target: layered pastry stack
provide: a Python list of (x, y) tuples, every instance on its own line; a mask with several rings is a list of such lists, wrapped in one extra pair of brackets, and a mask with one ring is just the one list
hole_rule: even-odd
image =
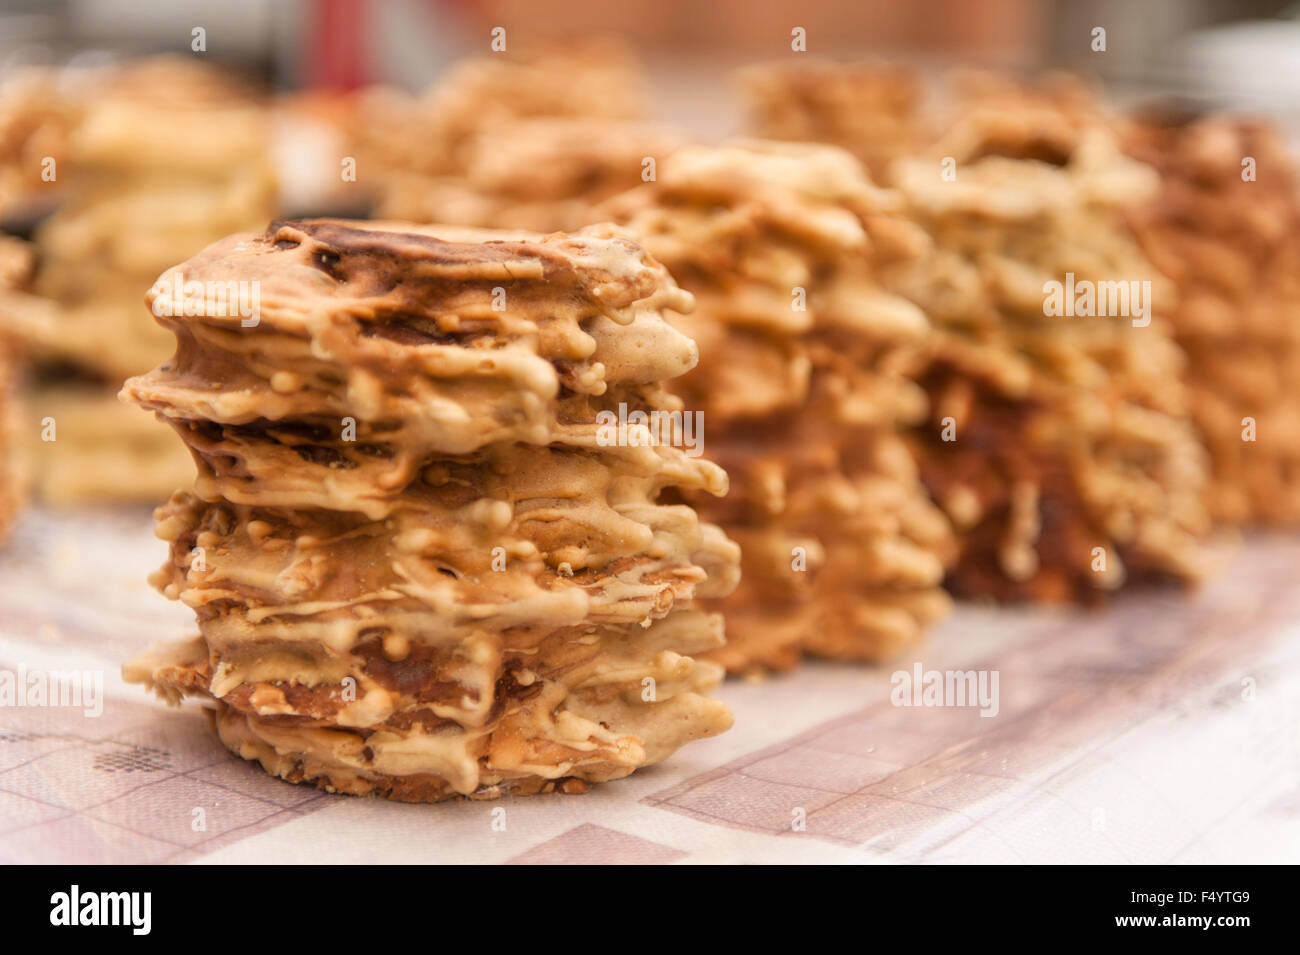
[[(356, 115), (360, 125), (353, 133), (358, 162), (357, 183), (392, 214), (415, 214), (429, 208), (420, 197), (466, 175), (497, 150), (519, 150), (513, 140), (524, 135), (532, 142), (522, 147), (547, 152), (546, 139), (529, 130), (506, 131), (521, 121), (541, 119), (586, 120), (594, 124), (644, 120), (649, 108), (648, 81), (638, 62), (620, 43), (604, 40), (593, 40), (522, 54), (502, 52), (460, 63), (419, 98), (383, 87), (365, 92)], [(591, 126), (560, 128), (548, 136), (597, 136), (602, 143), (611, 139)], [(533, 200), (521, 187), (511, 187), (511, 197)], [(529, 171), (533, 183), (548, 176), (548, 169)], [(487, 186), (488, 182), (476, 179), (470, 186)], [(643, 131), (632, 134), (643, 141), (647, 134)]]
[[(944, 179), (940, 156), (896, 162), (893, 180), (906, 198), (909, 212), (936, 241), (930, 254), (891, 273), (888, 284), (925, 308), (938, 330), (934, 349), (912, 372), (931, 397), (931, 421), (915, 435), (915, 449), (925, 481), (958, 528), (962, 554), (949, 579), (957, 595), (1050, 601), (1094, 599), (1128, 582), (1198, 579), (1207, 569), (1200, 542), (1210, 527), (1204, 503), (1207, 459), (1189, 417), (1184, 361), (1168, 327), (1169, 289), (1138, 248), (1122, 221), (1123, 210), (1152, 196), (1159, 185), (1152, 170), (1121, 155), (1115, 137), (1098, 126), (1047, 146), (1037, 123), (1024, 128), (1027, 138), (1017, 139), (1009, 125), (998, 121), (952, 131), (941, 147), (946, 156), (961, 142), (953, 180)], [(1000, 114), (971, 109), (970, 118)]]
[(689, 410), (702, 411), (708, 452), (730, 472), (733, 492), (721, 503), (689, 498), (742, 544), (742, 585), (723, 605), (729, 620), (729, 643), (715, 656), (733, 671), (792, 667), (804, 651), (835, 658), (878, 660), (912, 642), (949, 608), (940, 585), (951, 543), (949, 527), (924, 490), (898, 430), (924, 417), (925, 395), (899, 372), (927, 339), (927, 319), (917, 307), (880, 289), (876, 270), (921, 253), (926, 237), (896, 215), (898, 196), (873, 186), (855, 159), (837, 148), (754, 142), (717, 147), (686, 146), (661, 163), (657, 182), (615, 199), (601, 211), (622, 221), (697, 299), (696, 312), (674, 321), (700, 345), (701, 363), (678, 386)]
[(842, 147), (862, 161), (877, 181), (886, 181), (888, 166), (894, 159), (926, 144), (919, 141), (916, 117), (925, 96), (919, 77), (906, 68), (884, 64), (813, 61), (794, 65), (768, 64), (749, 68), (738, 73), (738, 84), (745, 99), (748, 127), (758, 135), (774, 140), (825, 143)]
[(1152, 117), (1131, 124), (1125, 150), (1161, 172), (1162, 190), (1154, 202), (1134, 210), (1132, 224), (1147, 256), (1177, 285), (1177, 305), (1170, 313), (1178, 341), (1188, 356), (1193, 415), (1213, 459), (1209, 504), (1215, 519), (1232, 524), (1293, 524), (1300, 520), (1300, 322), (1300, 180), (1294, 160), (1276, 132), (1261, 123), (1215, 116), (1196, 119)]
[[(985, 74), (961, 74), (930, 100), (938, 104), (922, 110), (919, 96), (888, 98), (888, 128), (910, 121), (906, 153), (874, 134), (883, 127), (858, 118), (852, 98), (803, 95), (808, 71), (773, 69), (749, 83), (768, 100), (811, 113), (802, 125), (807, 134), (840, 140), (887, 168), (886, 180), (906, 198), (907, 214), (934, 239), (928, 254), (887, 271), (885, 284), (924, 308), (936, 328), (932, 349), (909, 371), (930, 396), (930, 420), (914, 434), (913, 448), (926, 483), (959, 531), (961, 554), (948, 579), (956, 595), (1051, 601), (1095, 599), (1128, 581), (1197, 579), (1207, 568), (1200, 542), (1208, 531), (1206, 454), (1189, 419), (1185, 360), (1170, 331), (1172, 291), (1135, 244), (1124, 220), (1125, 210), (1150, 200), (1160, 186), (1155, 172), (1121, 154), (1113, 121), (1087, 86), (1066, 77), (1049, 77), (1034, 86)], [(871, 74), (850, 66), (816, 67), (844, 90), (871, 88)], [(1076, 296), (1099, 291), (1104, 302), (1076, 307)], [(756, 110), (766, 132), (780, 109)], [(855, 107), (867, 111), (883, 97), (872, 93)], [(1123, 314), (1096, 314), (1110, 308), (1112, 293)]]
[(594, 221), (593, 206), (655, 177), (658, 163), (681, 144), (682, 136), (667, 128), (644, 122), (572, 118), (543, 118), (500, 123), (471, 138), (463, 172), (451, 176), (394, 176), (379, 206), (379, 215), (387, 218), (545, 232), (574, 230)]
[(31, 296), (6, 296), (0, 307), (5, 327), (25, 342), (37, 367), (36, 390), (28, 406), (36, 420), (55, 419), (55, 440), (34, 425), (25, 428), (39, 492), (54, 504), (101, 498), (155, 500), (188, 479), (189, 467), (163, 428), (113, 398), (123, 379), (167, 355), (168, 338), (139, 306), (143, 296), (164, 268), (221, 236), (265, 222), (271, 215), (275, 194), (264, 109), (246, 89), (220, 71), (183, 60), (160, 58), (111, 69), (88, 102), (70, 140), (68, 162), (59, 170), (66, 201), (36, 234), (38, 267)]
[(727, 477), (718, 467), (654, 437), (629, 414), (681, 411), (659, 384), (692, 368), (696, 347), (663, 320), (661, 309), (688, 310), (691, 300), (639, 246), (606, 230), (508, 241), (490, 234), (323, 221), (273, 224), (263, 235), (229, 237), (178, 268), (197, 282), (259, 283), (261, 316), (252, 328), (211, 308), (181, 309), (165, 289), (152, 296), (179, 342), (174, 359), (126, 385), (124, 396), (165, 418), (190, 448), (200, 471), (193, 493), (177, 493), (156, 515), (172, 556), (155, 583), (196, 610), (201, 636), (137, 659), (125, 673), (173, 698), (183, 693), (211, 698), (218, 732), (229, 748), (287, 780), (411, 801), (585, 788), (585, 783), (619, 778), (731, 723), (727, 707), (706, 697), (723, 671), (689, 656), (722, 644), (721, 618), (692, 607), (695, 598), (718, 598), (736, 584), (737, 546), (670, 496), (674, 489), (723, 493)]

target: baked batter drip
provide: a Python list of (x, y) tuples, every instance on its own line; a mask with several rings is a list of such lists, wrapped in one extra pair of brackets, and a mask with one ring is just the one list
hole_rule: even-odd
[(948, 611), (948, 600), (940, 585), (952, 541), (946, 520), (927, 498), (899, 432), (925, 415), (925, 394), (901, 372), (927, 344), (928, 324), (923, 311), (880, 286), (877, 273), (886, 264), (920, 255), (926, 236), (898, 217), (899, 196), (873, 186), (853, 157), (835, 148), (752, 142), (717, 147), (685, 146), (660, 164), (658, 181), (613, 200), (602, 211), (622, 220), (697, 299), (696, 311), (673, 320), (700, 345), (701, 364), (676, 385), (688, 408), (701, 409), (708, 426), (707, 449), (732, 475), (733, 495), (717, 503), (687, 494), (709, 519), (717, 520), (742, 546), (744, 574), (739, 590), (719, 604), (732, 620), (728, 645), (714, 655), (732, 671), (792, 667), (803, 650), (834, 658), (877, 659), (898, 652)]
[(215, 283), (257, 283), (260, 306), (256, 321), (177, 296), (168, 272), (149, 299), (179, 344), (174, 359), (127, 384), (122, 394), (170, 423), (190, 449), (200, 472), (193, 493), (177, 493), (156, 515), (172, 556), (152, 582), (196, 610), (200, 637), (152, 651), (124, 672), (173, 699), (192, 694), (214, 701), (218, 734), (235, 752), (292, 781), (413, 801), (582, 788), (665, 758), (684, 742), (724, 731), (732, 719), (726, 707), (706, 696), (723, 674), (718, 664), (692, 659), (723, 644), (721, 617), (694, 607), (735, 587), (739, 559), (737, 546), (670, 496), (678, 491), (726, 493), (725, 472), (681, 448), (639, 440), (611, 441), (598, 414), (619, 409), (681, 411), (660, 384), (695, 365), (696, 346), (664, 321), (662, 309), (690, 310), (691, 300), (638, 245), (606, 227), (540, 238), (391, 223), (276, 222), (261, 236), (231, 236), (175, 269), (196, 289)]

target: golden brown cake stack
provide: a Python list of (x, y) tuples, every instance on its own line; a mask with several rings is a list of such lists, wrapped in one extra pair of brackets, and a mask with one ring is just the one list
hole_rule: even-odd
[(888, 166), (894, 159), (920, 147), (916, 117), (925, 95), (921, 81), (911, 70), (899, 66), (870, 62), (842, 63), (802, 60), (794, 64), (765, 64), (742, 70), (736, 78), (745, 102), (748, 126), (755, 134), (771, 140), (826, 143), (845, 148), (865, 164), (876, 181), (885, 181)]
[[(438, 185), (444, 177), (464, 177), (494, 145), (489, 137), (494, 130), (526, 120), (553, 118), (613, 122), (642, 120), (649, 109), (648, 81), (640, 65), (622, 44), (608, 39), (592, 39), (524, 53), (502, 52), (460, 62), (419, 98), (386, 87), (366, 91), (356, 115), (360, 125), (354, 132), (358, 184), (383, 204), (391, 191), (394, 204), (418, 192), (426, 184)], [(499, 136), (496, 147), (513, 149), (506, 143), (514, 134)]]
[(643, 122), (578, 118), (541, 118), (499, 123), (473, 137), (466, 151), (465, 169), (461, 174), (436, 176), (398, 175), (392, 178), (379, 205), (379, 215), (386, 218), (536, 231), (572, 231), (595, 221), (594, 206), (653, 177), (658, 163), (681, 144), (682, 137), (670, 129)]
[[(155, 583), (196, 610), (201, 637), (155, 650), (125, 671), (168, 696), (195, 695), (214, 700), (217, 732), (231, 749), (287, 780), (411, 801), (585, 788), (585, 783), (619, 778), (731, 723), (727, 707), (704, 696), (721, 678), (721, 667), (689, 656), (722, 645), (721, 618), (691, 607), (695, 597), (721, 597), (736, 583), (738, 548), (688, 507), (667, 500), (673, 489), (724, 493), (725, 472), (681, 448), (645, 442), (649, 429), (611, 430), (599, 412), (678, 410), (659, 384), (692, 368), (696, 346), (664, 321), (661, 309), (689, 310), (690, 298), (637, 245), (604, 229), (525, 240), (442, 228), (321, 221), (273, 224), (263, 235), (230, 237), (178, 267), (188, 281), (258, 283), (261, 319), (253, 328), (211, 311), (160, 319), (179, 340), (174, 359), (126, 385), (124, 396), (167, 419), (189, 447), (200, 470), (194, 493), (178, 493), (156, 515), (172, 556)], [(179, 303), (152, 297), (166, 317)]]
[(1259, 122), (1212, 116), (1194, 120), (1146, 118), (1132, 124), (1125, 145), (1129, 154), (1156, 167), (1163, 179), (1157, 200), (1134, 210), (1132, 224), (1147, 256), (1177, 285), (1177, 304), (1170, 312), (1178, 341), (1188, 356), (1188, 379), (1194, 418), (1209, 449), (1213, 466), (1209, 505), (1215, 519), (1232, 524), (1295, 524), (1300, 518), (1300, 182), (1295, 160), (1274, 130)]
[(113, 398), (122, 379), (154, 364), (168, 353), (168, 339), (139, 304), (162, 269), (224, 235), (268, 221), (274, 201), (274, 181), (269, 161), (269, 134), (262, 105), (239, 83), (220, 71), (180, 59), (158, 58), (110, 70), (87, 102), (71, 137), (68, 160), (58, 171), (66, 201), (35, 236), (38, 264), (31, 295), (5, 296), (0, 312), (5, 327), (24, 342), (39, 370), (29, 408), (34, 421), (55, 419), (55, 440), (29, 421), (25, 429), (40, 495), (56, 504), (99, 498), (155, 500), (188, 479), (188, 466), (163, 428)]
[(729, 617), (729, 643), (715, 657), (733, 671), (794, 666), (803, 650), (828, 657), (871, 660), (886, 657), (912, 642), (949, 608), (940, 584), (951, 543), (947, 522), (926, 496), (898, 429), (924, 417), (924, 394), (899, 371), (926, 339), (927, 323), (921, 310), (879, 287), (876, 271), (887, 263), (919, 254), (925, 237), (896, 216), (897, 195), (874, 188), (855, 159), (835, 148), (754, 142), (716, 147), (686, 146), (660, 164), (658, 181), (612, 201), (604, 211), (624, 221), (697, 299), (697, 310), (677, 322), (700, 346), (700, 366), (679, 383), (687, 408), (703, 412), (706, 450), (730, 472), (733, 492), (722, 502), (697, 501), (706, 518), (717, 520), (743, 547), (743, 581), (733, 597), (720, 603)]
[[(1189, 420), (1183, 358), (1169, 329), (1170, 290), (1133, 241), (1123, 222), (1123, 209), (1152, 196), (1159, 185), (1153, 171), (1121, 155), (1115, 136), (1100, 126), (1075, 126), (1073, 137), (1042, 138), (1043, 123), (1017, 127), (999, 119), (1016, 113), (986, 99), (966, 112), (969, 125), (952, 128), (929, 157), (897, 161), (893, 181), (906, 198), (909, 213), (935, 240), (930, 254), (893, 272), (887, 283), (926, 309), (937, 330), (935, 346), (913, 372), (931, 398), (931, 421), (916, 433), (916, 453), (927, 484), (959, 530), (962, 554), (948, 581), (957, 595), (1048, 601), (1093, 599), (1128, 582), (1198, 579), (1208, 568), (1199, 542), (1207, 533), (1205, 453)], [(943, 178), (943, 156), (955, 159), (955, 179)], [(1073, 296), (1097, 292), (1092, 308)]]
[[(1172, 290), (1135, 244), (1123, 218), (1126, 209), (1149, 200), (1160, 187), (1154, 171), (1121, 155), (1111, 118), (1085, 83), (1052, 75), (1033, 85), (989, 74), (960, 74), (929, 95), (887, 96), (870, 90), (886, 81), (851, 65), (764, 70), (748, 84), (759, 99), (807, 116), (791, 134), (831, 138), (886, 168), (886, 181), (904, 194), (908, 215), (933, 238), (928, 254), (887, 271), (885, 284), (925, 309), (936, 329), (932, 346), (910, 372), (930, 396), (930, 420), (915, 432), (914, 450), (926, 483), (958, 528), (962, 553), (947, 582), (956, 595), (1051, 601), (1094, 599), (1128, 581), (1197, 578), (1208, 569), (1199, 542), (1208, 530), (1205, 454), (1189, 418), (1185, 360), (1171, 333)], [(1045, 314), (1050, 282), (1081, 288), (1098, 283), (1151, 282), (1150, 324), (1134, 328), (1131, 315), (1084, 317)], [(843, 95), (817, 97), (803, 92), (814, 75), (824, 75)], [(760, 131), (771, 132), (780, 108), (755, 111)], [(880, 123), (860, 115), (878, 110), (887, 115)], [(907, 126), (894, 140), (880, 132)]]

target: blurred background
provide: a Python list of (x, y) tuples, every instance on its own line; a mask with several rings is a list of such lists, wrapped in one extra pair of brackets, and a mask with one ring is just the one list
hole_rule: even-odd
[[(493, 26), (507, 27), (508, 42), (524, 45), (600, 32), (618, 34), (650, 65), (660, 108), (692, 131), (726, 134), (733, 122), (724, 78), (735, 65), (786, 55), (794, 26), (807, 30), (807, 51), (814, 56), (884, 56), (918, 65), (960, 63), (1031, 71), (1060, 65), (1098, 76), (1115, 98), (1176, 94), (1213, 105), (1256, 108), (1293, 130), (1300, 124), (1300, 5), (1282, 0), (958, 0), (807, 0), (793, 5), (742, 0), (622, 0), (618, 4), (583, 0), (227, 0), (219, 5), (200, 0), (4, 0), (0, 7), (0, 60), (7, 70), (21, 64), (187, 50), (193, 27), (206, 29), (208, 54), (256, 72), (279, 90), (318, 88), (345, 90), (376, 82), (416, 90), (429, 86), (457, 57), (486, 52)], [(1106, 29), (1106, 51), (1094, 51), (1093, 30)]]

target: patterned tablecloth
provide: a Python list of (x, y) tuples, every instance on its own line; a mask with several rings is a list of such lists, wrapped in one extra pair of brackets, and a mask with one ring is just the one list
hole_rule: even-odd
[[(0, 562), (0, 685), (29, 686), (54, 672), (81, 672), (85, 689), (102, 679), (102, 698), (57, 706), (26, 693), (0, 695), (0, 859), (7, 862), (139, 863), (144, 862), (919, 862), (1300, 862), (1300, 540), (1261, 536), (1225, 553), (1225, 567), (1202, 592), (1187, 598), (1159, 591), (1125, 598), (1103, 612), (963, 607), (921, 647), (885, 668), (812, 665), (762, 682), (730, 681), (720, 693), (736, 711), (735, 730), (687, 747), (666, 763), (584, 794), (417, 806), (331, 795), (277, 781), (225, 751), (196, 707), (169, 710), (119, 679), (119, 662), (148, 643), (192, 631), (191, 612), (154, 594), (144, 578), (164, 557), (146, 512), (57, 514), (28, 512)], [(969, 671), (997, 681), (996, 716), (970, 706), (894, 705), (894, 674)]]

